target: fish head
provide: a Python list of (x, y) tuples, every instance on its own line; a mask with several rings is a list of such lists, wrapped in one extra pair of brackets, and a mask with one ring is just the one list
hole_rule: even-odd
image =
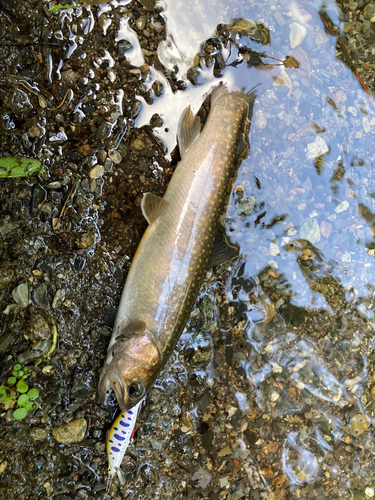
[(107, 357), (100, 376), (99, 385), (99, 396), (102, 404), (106, 406), (111, 392), (114, 391), (121, 410), (126, 411), (130, 409), (142, 399), (156, 378), (162, 365), (160, 352), (157, 343), (152, 335), (149, 331), (145, 330), (140, 334), (134, 335), (129, 339), (118, 337), (108, 350)]

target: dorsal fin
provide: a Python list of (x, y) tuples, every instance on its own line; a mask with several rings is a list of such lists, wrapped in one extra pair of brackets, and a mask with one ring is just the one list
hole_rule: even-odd
[(180, 153), (181, 159), (190, 147), (200, 133), (201, 129), (201, 125), (200, 120), (198, 116), (193, 114), (190, 107), (189, 105), (183, 112), (180, 118), (177, 131), (177, 138), (179, 146)]
[(144, 193), (141, 204), (142, 213), (150, 225), (157, 220), (163, 212), (170, 204), (170, 202), (165, 200), (162, 198), (151, 193)]
[(121, 323), (118, 329), (118, 335), (115, 340), (126, 340), (134, 335), (138, 335), (142, 333), (146, 328), (146, 323), (140, 320), (136, 319), (129, 319), (127, 316)]

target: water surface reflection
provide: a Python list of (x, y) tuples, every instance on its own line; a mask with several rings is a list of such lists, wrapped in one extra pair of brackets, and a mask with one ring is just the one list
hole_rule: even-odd
[[(260, 83), (250, 135), (251, 152), (241, 165), (228, 202), (225, 220), (228, 233), (241, 248), (241, 260), (224, 273), (226, 296), (235, 311), (229, 328), (225, 307), (217, 306), (223, 315), (214, 321), (221, 327), (228, 326), (225, 335), (226, 359), (235, 380), (244, 380), (246, 388), (237, 399), (243, 414), (247, 414), (248, 423), (237, 436), (256, 435), (252, 455), (273, 491), (267, 498), (282, 498), (288, 483), (290, 499), (317, 496), (363, 498), (370, 493), (373, 470), (364, 456), (375, 451), (371, 429), (374, 408), (373, 371), (373, 314), (375, 191), (373, 168), (375, 116), (371, 103), (348, 66), (336, 57), (337, 38), (326, 32), (318, 11), (343, 31), (351, 14), (332, 3), (308, 2), (233, 2), (229, 5), (207, 1), (185, 3), (163, 2), (167, 39), (158, 48), (158, 56), (166, 68), (177, 71), (177, 77), (185, 82), (187, 90), (174, 95), (167, 90), (156, 106), (166, 109), (164, 123), (174, 131), (181, 110), (192, 98), (196, 104), (215, 81), (215, 62), (224, 61), (218, 76), (234, 88), (246, 88)], [(299, 62), (299, 67), (267, 66), (272, 60), (256, 56), (254, 50), (283, 61), (290, 55)], [(207, 39), (215, 56), (207, 61)], [(171, 140), (162, 135), (169, 148), (173, 147), (174, 132)], [(143, 108), (139, 120), (143, 124), (148, 111)], [(356, 475), (358, 459), (363, 467), (361, 476)], [(254, 37), (254, 33), (269, 32), (269, 37)], [(210, 286), (221, 288), (222, 277)], [(245, 58), (243, 46), (251, 49)]]

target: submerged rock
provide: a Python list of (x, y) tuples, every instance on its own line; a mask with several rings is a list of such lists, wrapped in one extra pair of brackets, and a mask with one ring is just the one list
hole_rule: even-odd
[(319, 242), (321, 238), (320, 230), (319, 225), (316, 219), (309, 217), (302, 225), (300, 231), (300, 238), (308, 241), (312, 244), (315, 244)]
[(289, 37), (291, 48), (294, 48), (301, 44), (306, 35), (306, 28), (303, 26), (295, 22), (294, 22), (290, 24), (290, 32)]

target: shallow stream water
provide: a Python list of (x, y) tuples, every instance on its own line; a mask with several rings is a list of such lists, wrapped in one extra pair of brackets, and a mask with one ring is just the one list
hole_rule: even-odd
[[(127, 1), (58, 11), (46, 24), (44, 41), (63, 40), (63, 46), (46, 45), (42, 54), (46, 70), (37, 92), (55, 84), (64, 105), (52, 114), (38, 108), (35, 95), (12, 74), (7, 78), (19, 84), (12, 98), (2, 96), (3, 153), (39, 155), (49, 167), (49, 177), (35, 182), (3, 180), (23, 194), (12, 198), (10, 185), (2, 184), (3, 196), (9, 197), (1, 219), (0, 234), (16, 248), (6, 247), (2, 269), (11, 262), (15, 269), (14, 280), (2, 286), (1, 311), (13, 302), (15, 286), (27, 276), (32, 302), (10, 321), (4, 312), (4, 340), (8, 324), (22, 332), (30, 322), (29, 307), (43, 308), (59, 321), (59, 345), (50, 371), (34, 374), (35, 384), (51, 396), (62, 379), (69, 381), (59, 400), (40, 400), (41, 413), (20, 424), (4, 413), (2, 464), (8, 458), (3, 493), (9, 498), (106, 498), (102, 485), (106, 464), (102, 443), (112, 414), (104, 412), (95, 400), (94, 388), (110, 334), (109, 330), (131, 259), (144, 228), (139, 209), (142, 192), (163, 193), (176, 161), (176, 129), (181, 112), (189, 104), (204, 117), (207, 108), (200, 108), (211, 88), (222, 80), (232, 90), (257, 91), (249, 137), (250, 150), (244, 156), (221, 219), (232, 241), (240, 245), (240, 257), (208, 274), (174, 355), (155, 384), (140, 415), (138, 435), (122, 468), (129, 474), (125, 488), (116, 483), (109, 494), (114, 498), (292, 499), (296, 498), (367, 499), (375, 496), (375, 442), (373, 434), (375, 403), (374, 303), (375, 211), (375, 109), (356, 76), (372, 91), (374, 76), (375, 7), (365, 3), (246, 1), (167, 1), (156, 4), (144, 0), (139, 3)], [(13, 464), (9, 447), (12, 440), (28, 434), (31, 427), (47, 430), (44, 439), (30, 437), (32, 454), (56, 466), (41, 465), (42, 480), (28, 480), (28, 465), (24, 463), (20, 446)], [(90, 421), (83, 445), (55, 445), (51, 429), (75, 417)], [(19, 336), (2, 350), (5, 376), (20, 354), (33, 348)], [(46, 274), (53, 273), (48, 306), (35, 299), (35, 287)], [(35, 213), (29, 223), (14, 216), (17, 199), (27, 199)], [(352, 72), (336, 36), (327, 32), (322, 19), (339, 35), (359, 73)], [(72, 464), (74, 453), (100, 477), (100, 482), (86, 469)], [(44, 187), (48, 182), (69, 178), (68, 189)], [(30, 130), (37, 115), (40, 132), (32, 146)], [(22, 245), (32, 247), (23, 267), (14, 262), (26, 252)], [(82, 368), (84, 391), (76, 380)], [(299, 64), (283, 64), (290, 55)], [(92, 172), (103, 163), (102, 176)], [(39, 204), (32, 201), (41, 189)], [(70, 200), (66, 214), (62, 202)], [(24, 362), (34, 364), (31, 354)], [(65, 298), (56, 300), (59, 289)]]

